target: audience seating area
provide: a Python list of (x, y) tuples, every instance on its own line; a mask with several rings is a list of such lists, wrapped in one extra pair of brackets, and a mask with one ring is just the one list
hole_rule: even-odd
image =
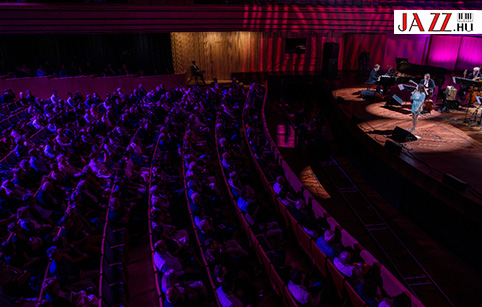
[(247, 234), (250, 245), (254, 249), (259, 260), (267, 274), (272, 287), (277, 295), (282, 298), (284, 303), (288, 306), (298, 306), (297, 302), (288, 289), (288, 281), (293, 270), (292, 263), (286, 263), (286, 254), (290, 254), (285, 247), (283, 233), (275, 219), (268, 213), (269, 209), (261, 196), (263, 191), (256, 189), (256, 180), (248, 170), (250, 166), (248, 156), (243, 155), (243, 135), (244, 131), (242, 121), (243, 110), (257, 101), (262, 101), (264, 92), (257, 83), (253, 83), (249, 89), (245, 105), (241, 104), (234, 104), (228, 100), (224, 101), (218, 112), (216, 128), (216, 140), (219, 163), (223, 171), (224, 182), (228, 190), (234, 210), (245, 234)]
[[(2, 306), (36, 305), (40, 306), (89, 305), (110, 306), (125, 305), (129, 299), (127, 288), (128, 238), (138, 236), (147, 226), (147, 169), (151, 160), (146, 154), (155, 149), (151, 144), (156, 142), (158, 123), (164, 120), (162, 105), (158, 101), (167, 97), (179, 97), (180, 90), (147, 92), (139, 86), (137, 96), (126, 96), (118, 89), (102, 100), (92, 101), (79, 95), (65, 103), (53, 95), (48, 99), (32, 99), (27, 108), (25, 104), (17, 105), (12, 110), (21, 109), (4, 120), (13, 125), (3, 130), (5, 150), (9, 150), (1, 160), (3, 180), (0, 195), (2, 213), (1, 222), (1, 232), (4, 239), (1, 250), (2, 275), (6, 277), (2, 283)], [(1, 108), (9, 108), (13, 102)]]
[[(286, 162), (270, 135), (264, 114), (265, 105), (258, 104), (253, 111), (256, 116), (246, 117), (255, 119), (244, 124), (252, 130), (259, 129), (259, 134), (246, 132), (251, 155), (257, 162), (257, 170), (264, 183), (266, 191), (269, 191), (275, 209), (280, 215), (286, 226), (292, 230), (296, 237), (299, 245), (312, 260), (314, 265), (322, 272), (324, 276), (331, 279), (337, 290), (338, 295), (345, 301), (349, 300), (353, 306), (363, 306), (367, 305), (356, 288), (361, 285), (352, 278), (341, 273), (335, 264), (340, 252), (336, 253), (336, 245), (339, 251), (346, 250), (353, 254), (352, 258), (377, 272), (375, 279), (380, 292), (391, 298), (404, 294), (409, 298), (412, 306), (423, 306), (419, 300), (415, 297), (383, 266), (329, 215), (322, 206), (302, 184), (299, 179)], [(320, 249), (320, 240), (326, 240), (326, 230), (331, 230), (333, 241), (327, 241), (335, 251), (336, 258), (325, 255)], [(273, 154), (278, 167), (283, 170), (281, 176), (275, 179), (273, 173), (263, 157), (268, 154)], [(367, 283), (369, 271), (362, 276)], [(317, 223), (313, 224), (314, 219)], [(278, 191), (281, 185), (282, 189)]]
[(265, 276), (274, 291), (287, 306), (309, 306), (350, 304), (354, 306), (372, 306), (376, 296), (385, 298), (387, 306), (392, 306), (394, 300), (405, 301), (407, 306), (424, 306), (398, 280), (334, 220), (303, 185), (287, 164), (269, 133), (263, 111), (267, 96), (260, 84), (254, 83), (247, 89), (240, 87), (235, 81), (225, 90), (218, 83), (204, 90), (196, 86), (187, 89), (180, 85), (167, 91), (159, 87), (148, 92), (140, 85), (134, 95), (125, 95), (120, 88), (103, 98), (86, 99), (80, 95), (64, 101), (54, 94), (49, 99), (37, 99), (30, 92), (26, 100), (10, 101), (0, 107), (2, 134), (0, 169), (0, 235), (2, 239), (0, 262), (3, 278), (0, 288), (0, 306), (134, 306), (129, 293), (129, 247), (148, 232), (158, 306), (216, 305), (223, 306), (256, 304), (267, 294), (260, 291), (257, 282)]

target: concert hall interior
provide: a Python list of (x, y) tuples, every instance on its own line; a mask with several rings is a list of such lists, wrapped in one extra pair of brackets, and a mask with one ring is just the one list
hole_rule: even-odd
[[(0, 2), (0, 306), (223, 306), (382, 306), (479, 306), (482, 299), (482, 111), (482, 34), (478, 32), (480, 1), (370, 0), (20, 0)], [(397, 25), (396, 13), (409, 12), (403, 24)], [(457, 29), (446, 28), (457, 20)]]

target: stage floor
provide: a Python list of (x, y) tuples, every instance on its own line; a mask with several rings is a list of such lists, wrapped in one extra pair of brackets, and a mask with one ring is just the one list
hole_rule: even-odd
[[(417, 127), (413, 134), (420, 138), (414, 141), (403, 143), (404, 150), (400, 157), (415, 167), (441, 181), (444, 174), (450, 174), (466, 182), (475, 190), (482, 193), (482, 130), (479, 123), (464, 123), (465, 109), (460, 109), (442, 113), (435, 109), (429, 114), (421, 114)], [(372, 101), (368, 101), (360, 97), (361, 87), (349, 87), (333, 91), (334, 96), (343, 98), (339, 106), (357, 125), (363, 131), (382, 146), (390, 137), (396, 125), (406, 130), (412, 127), (411, 102), (404, 102), (402, 106), (385, 106), (385, 101), (381, 101), (380, 97)], [(466, 196), (481, 204), (482, 200), (467, 191)], [(473, 120), (475, 108), (469, 108), (467, 117)]]

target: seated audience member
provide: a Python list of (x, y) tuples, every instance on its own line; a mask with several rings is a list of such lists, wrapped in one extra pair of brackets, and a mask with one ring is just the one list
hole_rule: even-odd
[(249, 186), (246, 186), (242, 188), (240, 192), (240, 195), (237, 201), (237, 204), (240, 210), (246, 213), (246, 211), (248, 204), (256, 202), (254, 198), (252, 198), (252, 193)]
[(285, 188), (285, 184), (286, 180), (283, 176), (278, 176), (276, 179), (276, 181), (273, 186), (273, 189), (276, 194), (280, 194)]
[(385, 296), (378, 305), (378, 307), (410, 307), (413, 305), (412, 304), (409, 297), (403, 292), (402, 293), (392, 298)]
[(193, 302), (202, 298), (201, 296), (205, 296), (206, 292), (205, 288), (202, 281), (192, 281), (180, 282), (177, 275), (173, 270), (169, 270), (163, 274), (161, 284), (161, 291), (166, 295), (172, 287), (176, 288), (185, 296), (184, 298), (191, 302)]
[(357, 286), (364, 283), (362, 275), (363, 271), (362, 267), (360, 265), (352, 264), (351, 261), (351, 257), (352, 257), (351, 253), (347, 251), (342, 251), (338, 257), (335, 257), (333, 262), (335, 266), (341, 273), (347, 277), (349, 282), (354, 286)]
[(288, 289), (295, 299), (298, 302), (304, 306), (318, 306), (320, 301), (321, 291), (321, 285), (319, 282), (314, 284), (308, 288), (306, 285), (306, 274), (298, 270), (292, 272), (288, 285)]
[(154, 248), (155, 253), (154, 256), (154, 262), (157, 268), (160, 272), (164, 273), (170, 270), (172, 270), (178, 277), (184, 275), (185, 271), (181, 262), (178, 258), (172, 255), (168, 252), (166, 243), (164, 240), (160, 240), (155, 243)]
[(133, 204), (130, 204), (126, 209), (126, 206), (122, 206), (119, 198), (115, 197), (113, 197), (110, 201), (110, 210), (108, 218), (114, 228), (116, 229), (125, 227), (129, 222), (130, 218), (130, 212)]
[(71, 262), (65, 258), (60, 249), (55, 246), (51, 246), (47, 251), (47, 256), (52, 260), (51, 265), (49, 269), (49, 273), (51, 276), (55, 276), (60, 283), (61, 286), (74, 291), (84, 290), (91, 287), (96, 289), (96, 282), (93, 281), (98, 279), (99, 271), (83, 271)]
[(17, 210), (17, 216), (19, 223), (20, 227), (26, 231), (26, 235), (30, 237), (36, 236), (40, 236), (42, 237), (48, 234), (52, 230), (52, 226), (48, 224), (42, 224), (31, 216), (29, 207), (22, 207)]
[[(12, 303), (15, 299), (19, 299), (22, 297), (28, 297), (37, 295), (29, 285), (29, 282), (31, 274), (27, 271), (20, 269), (8, 264), (0, 259), (0, 302), (2, 307), (5, 301)], [(8, 306), (18, 306), (18, 304), (13, 304), (11, 305), (5, 305)]]
[(335, 236), (332, 230), (326, 230), (323, 236), (320, 236), (316, 242), (317, 247), (329, 258), (332, 260), (339, 254), (339, 247), (334, 243), (335, 239)]
[[(91, 306), (93, 307), (98, 305), (98, 298), (93, 294), (89, 294), (85, 291), (74, 292), (62, 289), (60, 282), (58, 281), (56, 277), (51, 277), (44, 280), (42, 284), (42, 289), (44, 290), (46, 299), (48, 300), (53, 307), (60, 306), (64, 307), (75, 306), (81, 306), (86, 307)], [(93, 291), (90, 288), (89, 291)]]
[(47, 210), (58, 211), (65, 207), (64, 201), (62, 200), (53, 193), (54, 192), (54, 188), (51, 182), (47, 181), (43, 183), (41, 188), (36, 197), (37, 201), (41, 207)]
[(39, 150), (37, 149), (31, 149), (29, 152), (30, 157), (29, 162), (31, 167), (40, 174), (45, 175), (49, 173), (49, 167), (47, 163), (39, 154)]
[(225, 280), (222, 285), (222, 286), (217, 289), (216, 292), (218, 296), (220, 303), (222, 307), (243, 307), (244, 305), (240, 299), (235, 295), (235, 285), (233, 281), (229, 280)]
[(283, 230), (280, 229), (279, 224), (275, 221), (270, 221), (266, 220), (260, 212), (259, 206), (255, 203), (250, 203), (247, 207), (246, 220), (256, 234), (263, 233), (269, 241), (273, 248), (278, 248), (283, 241)]
[(369, 307), (375, 307), (379, 306), (379, 303), (377, 297), (377, 284), (372, 280), (368, 280), (363, 284), (358, 286), (356, 290), (360, 295), (363, 300), (367, 303)]

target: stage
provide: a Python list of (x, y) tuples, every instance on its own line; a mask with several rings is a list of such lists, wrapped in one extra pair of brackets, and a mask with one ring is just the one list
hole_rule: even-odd
[[(479, 122), (464, 123), (466, 109), (461, 107), (457, 110), (452, 110), (442, 113), (437, 109), (425, 114), (420, 115), (417, 127), (413, 134), (420, 138), (414, 141), (400, 143), (403, 149), (400, 158), (438, 180), (442, 180), (443, 174), (450, 174), (467, 183), (475, 190), (482, 193), (482, 132)], [(389, 140), (395, 127), (400, 127), (407, 130), (412, 127), (411, 103), (406, 101), (401, 105), (392, 105), (386, 106), (379, 96), (369, 101), (360, 97), (361, 90), (366, 88), (352, 87), (335, 90), (333, 94), (338, 100), (340, 109), (365, 133), (382, 146)], [(476, 197), (474, 193), (467, 192), (461, 192), (475, 202), (482, 203), (481, 199)], [(467, 116), (469, 120), (474, 118), (475, 108), (469, 108)]]

